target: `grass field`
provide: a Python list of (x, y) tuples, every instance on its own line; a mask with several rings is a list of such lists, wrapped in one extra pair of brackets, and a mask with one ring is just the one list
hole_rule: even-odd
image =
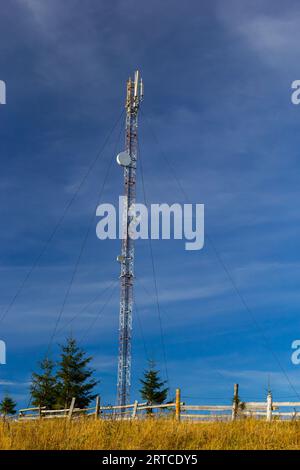
[(215, 422), (207, 423), (177, 423), (176, 421), (163, 419), (159, 420), (149, 419), (145, 421), (94, 421), (86, 419), (70, 422), (52, 419), (52, 420), (0, 423), (0, 450), (14, 449), (27, 450), (47, 449), (56, 450), (94, 449), (115, 450), (121, 449), (172, 450), (192, 449), (196, 450), (223, 449), (300, 449), (300, 422), (275, 422), (270, 423), (248, 420), (230, 423)]

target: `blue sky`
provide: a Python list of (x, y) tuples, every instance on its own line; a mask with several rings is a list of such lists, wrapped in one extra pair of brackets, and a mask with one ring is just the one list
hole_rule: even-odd
[[(295, 389), (300, 394), (300, 370), (290, 361), (292, 340), (299, 338), (300, 271), (299, 240), (300, 231), (299, 190), (300, 107), (291, 104), (291, 82), (299, 78), (300, 9), (298, 2), (230, 0), (226, 1), (105, 1), (11, 0), (0, 13), (0, 79), (7, 83), (7, 106), (0, 106), (0, 207), (2, 224), (0, 250), (0, 309), (4, 311), (42, 248), (124, 105), (126, 79), (137, 67), (141, 70), (145, 84), (145, 97), (140, 118), (140, 142), (148, 202), (186, 202), (163, 156), (171, 162), (190, 201), (205, 204), (206, 245), (202, 251), (185, 252), (183, 241), (154, 241), (153, 245), (171, 390), (180, 385), (184, 397), (195, 402), (222, 402), (230, 400), (234, 383), (239, 382), (242, 399), (264, 398), (269, 379), (275, 398), (297, 398), (270, 350), (274, 351)], [(0, 367), (0, 393), (8, 391), (22, 404), (27, 402), (31, 371), (45, 354), (86, 229), (97, 202), (97, 196), (111, 157), (123, 147), (122, 121), (117, 127), (102, 156), (85, 182), (51, 243), (0, 327), (0, 338), (7, 342), (7, 365)], [(97, 317), (113, 285), (118, 285), (119, 267), (115, 260), (119, 252), (119, 241), (99, 241), (92, 229), (55, 340), (59, 344), (72, 332), (94, 358), (93, 364), (101, 381), (99, 390), (105, 402), (115, 402), (118, 329), (118, 286), (101, 316)], [(155, 359), (164, 377), (165, 372), (148, 243), (140, 240), (136, 248), (136, 300), (139, 317), (134, 320), (132, 397), (138, 396), (139, 379), (146, 364), (146, 353)], [(113, 163), (101, 202), (115, 202), (122, 191), (122, 175), (119, 167)], [(245, 309), (216, 254), (207, 240), (208, 235), (256, 320)], [(104, 294), (67, 327), (62, 327), (102, 290)], [(138, 180), (138, 200), (142, 201), (142, 187)]]

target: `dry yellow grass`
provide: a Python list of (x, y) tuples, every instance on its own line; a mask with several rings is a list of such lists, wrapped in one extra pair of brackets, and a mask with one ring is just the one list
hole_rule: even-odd
[(215, 449), (300, 449), (300, 422), (275, 422), (269, 423), (251, 420), (229, 423), (216, 422), (212, 423), (177, 423), (176, 421), (163, 419), (159, 420), (150, 419), (143, 421), (95, 421), (86, 419), (70, 422), (55, 419), (37, 421), (0, 423), (0, 450), (16, 449), (25, 450), (50, 450), (86, 450), (91, 449), (116, 450), (141, 449), (152, 450)]

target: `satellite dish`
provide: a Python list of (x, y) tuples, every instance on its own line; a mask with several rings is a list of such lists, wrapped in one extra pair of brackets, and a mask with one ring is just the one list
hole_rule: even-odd
[(118, 255), (117, 257), (117, 261), (120, 263), (122, 263), (124, 261), (124, 257), (122, 255)]
[(129, 166), (131, 163), (131, 159), (129, 154), (125, 151), (123, 151), (117, 155), (117, 163), (122, 166)]

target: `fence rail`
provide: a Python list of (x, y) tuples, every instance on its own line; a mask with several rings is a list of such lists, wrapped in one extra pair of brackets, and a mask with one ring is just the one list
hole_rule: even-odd
[(44, 407), (38, 407), (24, 408), (19, 410), (19, 420), (46, 419), (58, 418), (71, 420), (82, 417), (87, 417), (97, 419), (142, 419), (150, 415), (155, 417), (170, 416), (177, 420), (208, 421), (222, 420), (223, 421), (230, 421), (252, 417), (258, 419), (264, 419), (268, 421), (275, 419), (287, 420), (288, 419), (295, 420), (300, 419), (300, 402), (283, 402), (273, 401), (272, 395), (269, 391), (265, 401), (257, 402), (241, 402), (238, 395), (238, 384), (235, 383), (232, 404), (216, 405), (193, 405), (187, 404), (181, 401), (181, 396), (180, 389), (176, 389), (176, 398), (175, 402), (162, 404), (151, 404), (135, 402), (124, 406), (115, 406), (111, 405), (101, 406), (100, 400), (100, 396), (97, 396), (95, 406), (89, 407), (84, 409), (75, 407), (76, 399), (73, 398), (69, 408), (54, 410), (48, 410)]

